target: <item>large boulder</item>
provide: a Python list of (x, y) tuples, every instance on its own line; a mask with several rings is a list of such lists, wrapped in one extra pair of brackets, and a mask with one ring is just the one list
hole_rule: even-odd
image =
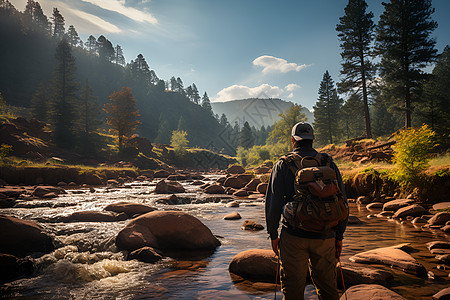
[(250, 191), (256, 191), (257, 186), (261, 183), (261, 180), (256, 178), (254, 179), (253, 179), (248, 183), (247, 184), (244, 188), (245, 190)]
[(66, 192), (62, 188), (51, 186), (38, 186), (33, 190), (32, 195), (32, 196), (37, 197), (43, 197), (51, 193), (58, 194), (65, 194)]
[(428, 224), (431, 226), (440, 225), (445, 225), (450, 219), (450, 213), (448, 212), (438, 212), (440, 213), (436, 213), (433, 217), (428, 220)]
[(122, 221), (127, 219), (127, 215), (123, 213), (118, 214), (109, 212), (91, 211), (78, 211), (66, 216), (60, 216), (56, 218), (56, 222), (111, 222)]
[(435, 300), (446, 300), (450, 299), (450, 287), (446, 288), (445, 288), (432, 296), (432, 299)]
[(33, 252), (51, 252), (54, 248), (51, 237), (43, 231), (43, 229), (36, 223), (31, 221), (23, 220), (9, 216), (4, 215), (0, 215), (0, 253), (12, 254), (18, 256), (24, 256)]
[(161, 180), (161, 181), (157, 183), (155, 189), (155, 193), (159, 194), (172, 193), (184, 193), (185, 191), (184, 187), (179, 183), (177, 182), (166, 182), (165, 180)]
[(397, 200), (393, 200), (386, 202), (383, 206), (383, 211), (394, 211), (394, 212), (403, 207), (405, 207), (414, 204), (415, 201), (411, 199), (395, 199)]
[(233, 165), (229, 167), (226, 171), (227, 174), (241, 174), (245, 173), (245, 169), (242, 166), (238, 165)]
[(428, 211), (423, 207), (419, 205), (415, 204), (407, 206), (401, 208), (397, 210), (393, 216), (393, 218), (405, 218), (409, 216), (414, 217), (419, 217), (423, 215), (428, 213)]
[(118, 234), (116, 238), (116, 244), (119, 249), (132, 251), (147, 246), (164, 251), (178, 251), (213, 250), (220, 245), (220, 242), (202, 222), (196, 218), (186, 213), (178, 211), (153, 211), (134, 219), (122, 230)]
[(257, 187), (257, 189), (256, 189), (260, 194), (264, 194), (265, 195), (267, 190), (268, 184), (269, 183), (260, 183)]
[(359, 263), (374, 264), (378, 264), (387, 265), (401, 270), (410, 273), (421, 276), (425, 275), (427, 273), (425, 267), (414, 259), (413, 257), (403, 250), (408, 248), (408, 244), (402, 244), (394, 246), (374, 249), (357, 254), (348, 259), (352, 262)]
[(253, 249), (251, 250), (247, 250), (239, 253), (233, 257), (229, 265), (229, 271), (246, 279), (257, 280), (261, 280), (265, 281), (274, 282), (276, 277), (277, 269), (277, 258), (272, 250)]
[(226, 187), (230, 187), (236, 189), (241, 189), (245, 187), (253, 178), (254, 177), (250, 174), (241, 174), (239, 175), (234, 175), (229, 177), (224, 181), (223, 185)]
[(215, 184), (207, 186), (204, 190), (204, 192), (208, 194), (224, 194), (225, 192), (225, 190), (221, 185)]
[(139, 215), (150, 212), (156, 210), (156, 208), (144, 204), (125, 202), (119, 202), (108, 205), (103, 209), (106, 211), (110, 211), (118, 213), (125, 213), (129, 219), (135, 215)]
[[(346, 287), (361, 284), (376, 284), (385, 285), (394, 279), (392, 273), (382, 270), (363, 266), (356, 264), (346, 263), (342, 265), (342, 273), (344, 277), (344, 282)], [(341, 276), (337, 276), (338, 286), (342, 286), (342, 280)], [(337, 275), (340, 271), (337, 265)]]
[(26, 258), (22, 259), (12, 255), (0, 253), (0, 283), (11, 281), (21, 276), (26, 275), (32, 275), (34, 268), (33, 263), (30, 259)]
[(383, 286), (376, 284), (361, 284), (350, 287), (346, 292), (346, 295), (341, 296), (340, 300), (358, 300), (367, 299), (400, 300), (405, 300), (405, 298), (391, 290)]

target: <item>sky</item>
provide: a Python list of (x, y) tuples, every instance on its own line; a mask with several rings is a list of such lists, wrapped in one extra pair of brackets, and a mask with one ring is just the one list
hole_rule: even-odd
[[(160, 79), (168, 80), (173, 76), (182, 78), (185, 87), (195, 83), (202, 95), (206, 91), (212, 101), (225, 101), (255, 97), (272, 97), (294, 102), (311, 110), (317, 100), (317, 92), (324, 73), (328, 70), (334, 81), (339, 81), (341, 63), (339, 42), (335, 28), (349, 0), (225, 0), (221, 1), (215, 0), (38, 0), (47, 16), (51, 16), (53, 7), (57, 7), (65, 19), (66, 29), (73, 24), (83, 41), (90, 35), (98, 36), (103, 35), (115, 45), (122, 46), (127, 63), (141, 53)], [(432, 4), (436, 11), (432, 18), (440, 24), (433, 34), (437, 42), (436, 47), (440, 53), (450, 41), (450, 0), (434, 0)], [(376, 23), (383, 11), (382, 0), (366, 0)], [(27, 0), (9, 0), (18, 10), (23, 11)]]

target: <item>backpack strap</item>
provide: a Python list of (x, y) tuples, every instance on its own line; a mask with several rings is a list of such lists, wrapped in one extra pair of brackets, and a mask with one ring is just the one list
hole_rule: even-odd
[(326, 166), (331, 167), (331, 158), (328, 154), (324, 153), (317, 153), (315, 157), (315, 159), (319, 162), (320, 166)]
[(292, 152), (281, 157), (280, 160), (284, 161), (287, 165), (295, 177), (297, 171), (302, 168), (301, 167), (299, 164), (301, 160), (301, 156)]

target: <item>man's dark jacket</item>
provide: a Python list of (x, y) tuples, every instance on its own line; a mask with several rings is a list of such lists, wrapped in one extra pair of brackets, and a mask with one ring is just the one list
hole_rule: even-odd
[[(266, 200), (265, 205), (267, 230), (272, 240), (276, 239), (278, 236), (278, 228), (284, 205), (288, 202), (292, 200), (295, 194), (294, 185), (294, 176), (292, 172), (285, 161), (279, 160), (274, 166), (271, 175), (266, 195)], [(347, 224), (347, 220), (338, 224), (335, 232), (332, 232), (331, 235), (324, 235), (320, 233), (305, 231), (299, 228), (293, 228), (283, 221), (282, 226), (282, 230), (294, 235), (305, 238), (318, 239), (323, 239), (336, 237), (337, 240), (342, 240)], [(293, 149), (295, 153), (303, 157), (306, 156), (310, 156), (314, 157), (318, 152), (314, 149), (309, 147), (300, 147)], [(344, 188), (341, 175), (337, 167), (334, 162), (331, 162), (331, 168), (336, 171), (338, 185), (343, 195), (345, 203), (347, 199)]]

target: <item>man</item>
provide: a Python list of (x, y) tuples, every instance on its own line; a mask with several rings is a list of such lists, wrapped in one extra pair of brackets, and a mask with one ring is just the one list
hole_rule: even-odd
[[(320, 299), (339, 299), (337, 290), (336, 277), (336, 260), (341, 255), (343, 235), (346, 228), (347, 220), (340, 222), (331, 231), (323, 232), (314, 232), (292, 227), (287, 221), (283, 219), (280, 239), (278, 235), (278, 228), (284, 205), (293, 199), (295, 194), (294, 185), (294, 175), (285, 160), (279, 160), (273, 168), (266, 195), (265, 209), (267, 229), (271, 239), (273, 252), (280, 257), (281, 265), (281, 277), (282, 291), (286, 300), (295, 299), (304, 299), (304, 291), (306, 283), (308, 268)], [(309, 123), (298, 123), (292, 128), (291, 139), (295, 153), (303, 157), (308, 156), (313, 157), (318, 153), (312, 146), (314, 138), (313, 129)], [(347, 202), (341, 176), (336, 165), (332, 161), (330, 166), (336, 173), (336, 179), (344, 201)]]

